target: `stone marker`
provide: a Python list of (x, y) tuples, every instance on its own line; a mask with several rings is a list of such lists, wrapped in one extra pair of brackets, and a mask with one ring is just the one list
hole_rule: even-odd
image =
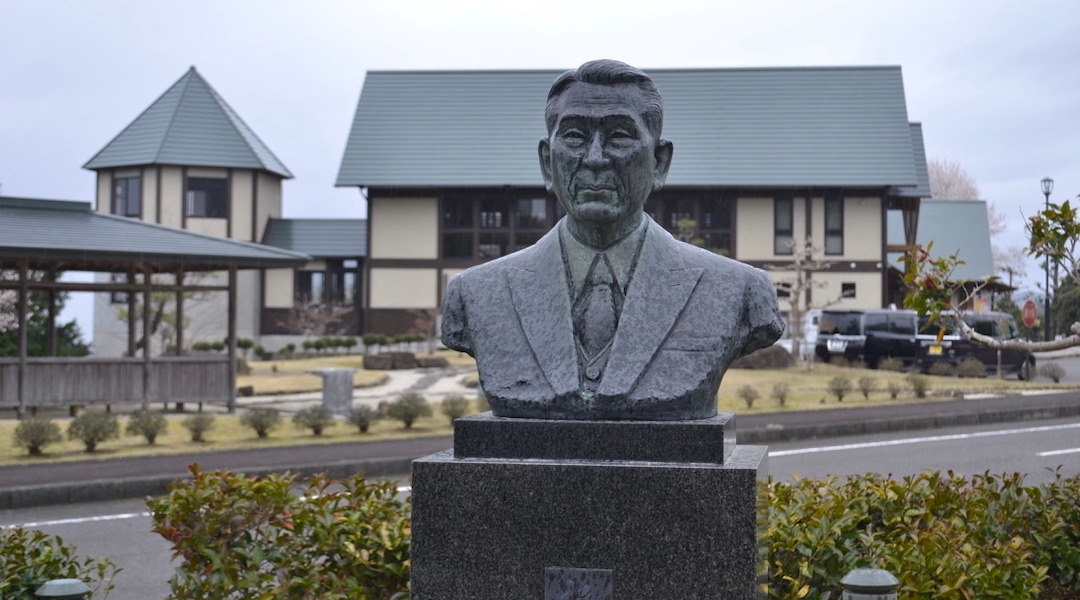
[(346, 417), (351, 413), (353, 406), (354, 375), (356, 370), (352, 368), (328, 368), (309, 371), (312, 373), (321, 376), (323, 380), (323, 406), (336, 416)]

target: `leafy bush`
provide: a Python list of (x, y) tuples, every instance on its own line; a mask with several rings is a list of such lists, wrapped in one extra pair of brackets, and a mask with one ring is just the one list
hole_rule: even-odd
[(851, 381), (847, 376), (839, 375), (834, 377), (830, 380), (828, 388), (830, 393), (837, 397), (838, 402), (842, 402), (844, 396), (850, 393), (854, 388), (854, 387)]
[(79, 440), (83, 442), (86, 453), (94, 452), (99, 444), (110, 439), (118, 439), (120, 435), (119, 423), (116, 417), (108, 413), (96, 412), (86, 412), (73, 419), (68, 428), (68, 438), (72, 440)]
[(895, 372), (902, 372), (904, 369), (904, 364), (902, 360), (890, 357), (880, 361), (878, 366), (879, 370)]
[(869, 395), (878, 389), (877, 380), (869, 376), (863, 376), (858, 379), (858, 388), (866, 400), (869, 400)]
[(386, 335), (375, 333), (370, 333), (363, 335), (362, 340), (365, 347), (370, 348), (385, 345), (387, 345), (389, 340)]
[[(255, 347), (254, 341), (249, 338), (237, 338), (236, 344), (238, 349), (242, 352), (244, 357), (246, 358), (248, 351)], [(256, 354), (260, 354), (258, 351)]]
[(310, 429), (315, 436), (321, 436), (325, 429), (334, 426), (336, 422), (330, 410), (324, 406), (320, 405), (316, 405), (302, 409), (295, 414), (292, 420), (295, 427)]
[(915, 394), (917, 398), (925, 398), (929, 389), (929, 380), (924, 376), (917, 374), (910, 374), (908, 380), (909, 384), (912, 390)]
[(1049, 362), (1042, 365), (1038, 368), (1038, 372), (1041, 376), (1051, 380), (1055, 383), (1059, 383), (1065, 375), (1065, 370), (1059, 363), (1053, 362)]
[(432, 416), (432, 411), (431, 407), (428, 403), (421, 395), (414, 393), (407, 393), (402, 395), (396, 400), (388, 405), (386, 414), (390, 418), (402, 421), (405, 429), (411, 428), (414, 422), (421, 417), (428, 417)]
[(60, 426), (50, 419), (34, 417), (21, 421), (16, 427), (14, 433), (14, 446), (26, 448), (31, 456), (38, 456), (43, 454), (43, 448), (49, 444), (61, 442), (63, 438)]
[(260, 439), (268, 437), (270, 431), (280, 425), (281, 418), (279, 410), (268, 407), (256, 407), (249, 410), (242, 415), (240, 419), (240, 423), (255, 430), (257, 435)]
[(189, 431), (192, 442), (204, 442), (206, 433), (212, 428), (214, 419), (212, 415), (200, 413), (188, 417), (183, 420), (182, 425)]
[(61, 538), (38, 531), (16, 527), (12, 528), (0, 528), (0, 598), (7, 600), (35, 600), (34, 592), (48, 580), (69, 578), (83, 580), (93, 591), (93, 597), (107, 598), (114, 587), (112, 580), (119, 569), (109, 558), (79, 557), (75, 546), (63, 542)]
[(172, 599), (215, 600), (226, 598), (333, 598), (386, 599), (408, 587), (410, 564), (410, 502), (399, 498), (393, 482), (366, 482), (360, 475), (333, 482), (324, 476), (314, 476), (295, 494), (296, 477), (280, 473), (261, 478), (247, 477), (226, 472), (202, 473), (195, 464), (191, 469), (194, 478), (173, 483), (166, 496), (149, 500), (154, 530), (172, 544), (174, 555), (180, 558), (170, 582)]
[(469, 413), (470, 407), (470, 401), (463, 396), (454, 394), (447, 397), (441, 402), (441, 411), (443, 415), (447, 416), (452, 424), (454, 420), (465, 416)]
[(845, 481), (801, 479), (791, 483), (769, 482), (763, 491), (762, 543), (766, 550), (770, 598), (784, 599), (833, 597), (843, 576), (855, 566), (884, 568), (901, 577), (900, 597), (954, 600), (973, 598), (1035, 598), (1048, 577), (1065, 590), (1080, 591), (1076, 577), (1080, 566), (1080, 508), (1074, 500), (1080, 492), (1080, 478), (1064, 479), (1059, 475), (1054, 483), (1038, 487), (1024, 487), (1022, 475), (977, 475), (969, 479), (959, 475), (928, 472), (896, 481), (874, 473), (851, 477)]
[(360, 405), (353, 408), (349, 416), (349, 422), (358, 427), (360, 433), (366, 433), (371, 425), (382, 417), (375, 409), (367, 405)]
[(167, 430), (168, 426), (168, 421), (164, 414), (158, 411), (138, 410), (133, 413), (130, 417), (125, 428), (126, 435), (140, 435), (144, 437), (149, 445), (155, 444), (156, 438)]
[(742, 385), (736, 392), (740, 399), (742, 399), (746, 404), (748, 409), (752, 408), (753, 403), (758, 399), (759, 393), (756, 388), (750, 385)]
[(783, 382), (781, 382), (774, 384), (770, 396), (781, 406), (785, 406), (788, 397), (790, 393), (790, 388), (788, 384)]
[(902, 385), (898, 381), (894, 380), (888, 380), (886, 384), (886, 390), (889, 395), (891, 399), (895, 400), (903, 389)]
[(956, 374), (956, 369), (949, 363), (943, 360), (939, 360), (932, 363), (927, 372), (931, 375), (945, 377), (950, 377)]
[(967, 358), (956, 367), (955, 371), (958, 376), (964, 378), (985, 378), (987, 375), (986, 367), (981, 361), (975, 358)]

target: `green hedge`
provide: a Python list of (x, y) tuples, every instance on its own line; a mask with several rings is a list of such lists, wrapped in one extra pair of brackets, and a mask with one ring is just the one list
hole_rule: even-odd
[(193, 479), (174, 482), (166, 496), (149, 500), (154, 531), (173, 544), (174, 555), (182, 559), (170, 583), (173, 600), (220, 600), (226, 598), (255, 598), (388, 600), (394, 593), (407, 590), (410, 561), (410, 502), (399, 498), (393, 482), (366, 482), (360, 475), (332, 482), (324, 476), (314, 476), (298, 494), (296, 477), (282, 473), (259, 478), (222, 472), (204, 473), (195, 464), (191, 469)]
[(0, 527), (0, 598), (7, 600), (35, 600), (34, 592), (48, 580), (70, 578), (84, 580), (96, 594), (94, 598), (106, 598), (114, 587), (112, 580), (118, 570), (115, 564), (107, 558), (78, 557), (74, 546), (63, 542), (60, 537), (18, 527), (12, 528)]
[(1024, 486), (1022, 475), (979, 475), (968, 478), (952, 473), (928, 472), (895, 480), (874, 474), (851, 477), (845, 481), (801, 479), (791, 483), (772, 482), (763, 488), (761, 519), (762, 539), (769, 599), (836, 598), (840, 579), (854, 567), (875, 567), (889, 570), (901, 580), (901, 599), (1037, 598), (1048, 583), (1080, 594), (1080, 541), (1080, 478), (1058, 478), (1045, 486)]

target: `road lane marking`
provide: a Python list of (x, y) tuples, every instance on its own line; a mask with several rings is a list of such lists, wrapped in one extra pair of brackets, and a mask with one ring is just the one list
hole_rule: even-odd
[(1013, 429), (972, 433), (922, 437), (837, 445), (768, 452), (769, 458), (807, 454), (854, 450), (926, 443), (963, 440), (987, 437), (1055, 431), (1080, 428), (1080, 423)]
[(1074, 448), (1070, 449), (1065, 449), (1052, 451), (1040, 452), (1035, 454), (1040, 457), (1044, 457), (1060, 455), (1076, 453), (1080, 453), (1080, 448)]
[(35, 528), (60, 525), (77, 524), (92, 522), (112, 521), (146, 517), (150, 516), (150, 512), (140, 512), (138, 513), (125, 513), (110, 515), (84, 517), (24, 523), (3, 526), (9, 528), (20, 527), (29, 528)]

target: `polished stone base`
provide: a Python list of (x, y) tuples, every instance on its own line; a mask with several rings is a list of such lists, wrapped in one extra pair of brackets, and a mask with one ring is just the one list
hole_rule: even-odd
[(596, 460), (517, 458), (456, 458), (450, 449), (413, 462), (413, 532), (411, 588), (413, 600), (518, 600), (558, 598), (610, 598), (619, 600), (750, 599), (755, 596), (756, 526), (756, 484), (766, 474), (765, 446), (735, 446), (722, 464), (701, 462), (651, 462), (639, 460)]

